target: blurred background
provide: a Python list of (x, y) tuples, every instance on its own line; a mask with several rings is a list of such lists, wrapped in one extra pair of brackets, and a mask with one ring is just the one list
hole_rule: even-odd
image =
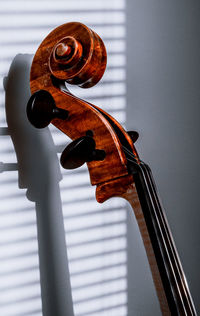
[(108, 65), (104, 76), (100, 83), (91, 89), (69, 88), (74, 94), (103, 108), (116, 118), (126, 129), (139, 131), (140, 137), (136, 145), (142, 159), (151, 166), (188, 281), (198, 311), (200, 310), (199, 299), (199, 218), (198, 213), (199, 163), (199, 80), (200, 26), (199, 17), (200, 5), (198, 1), (121, 0), (72, 0), (35, 0), (1, 0), (0, 13), (0, 160), (0, 298), (0, 316), (42, 315), (42, 305), (51, 305), (51, 310), (44, 309), (43, 315), (92, 316), (161, 315), (144, 249), (134, 216), (125, 201), (116, 198), (99, 205), (95, 200), (95, 188), (91, 187), (86, 165), (77, 170), (67, 171), (58, 166), (61, 151), (70, 140), (52, 126), (42, 131), (34, 130), (26, 120), (25, 107), (30, 95), (28, 80), (32, 57), (40, 43), (52, 29), (61, 24), (72, 21), (79, 21), (89, 26), (102, 37), (108, 52)]

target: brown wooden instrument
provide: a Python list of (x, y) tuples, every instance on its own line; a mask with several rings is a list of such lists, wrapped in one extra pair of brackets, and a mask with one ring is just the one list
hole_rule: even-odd
[(106, 51), (103, 43), (97, 34), (81, 23), (74, 22), (62, 25), (53, 30), (43, 41), (37, 51), (33, 60), (30, 79), (31, 90), (33, 94), (28, 103), (27, 111), (28, 117), (32, 124), (39, 128), (47, 126), (50, 122), (74, 141), (65, 149), (61, 157), (61, 163), (64, 168), (76, 168), (87, 162), (92, 185), (96, 185), (96, 200), (101, 203), (110, 198), (118, 196), (128, 200), (134, 211), (143, 240), (163, 315), (196, 315), (195, 309), (182, 268), (164, 212), (160, 203), (150, 169), (138, 156), (134, 144), (138, 136), (137, 132), (126, 132), (120, 124), (106, 112), (94, 105), (82, 100), (71, 94), (65, 86), (65, 82), (85, 88), (92, 87), (102, 78), (106, 65)]

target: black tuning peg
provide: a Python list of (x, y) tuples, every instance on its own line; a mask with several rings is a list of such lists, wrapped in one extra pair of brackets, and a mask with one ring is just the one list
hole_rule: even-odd
[(127, 132), (131, 139), (133, 143), (135, 143), (139, 137), (139, 133), (135, 131), (129, 131)]
[(43, 128), (47, 126), (48, 126), (52, 119), (56, 118), (65, 119), (68, 117), (68, 111), (56, 107), (55, 102), (52, 96), (48, 91), (44, 90), (40, 90), (36, 92), (30, 97), (30, 98), (27, 104), (27, 116), (32, 125), (37, 128)]
[(77, 168), (81, 166), (86, 162), (102, 160), (104, 160), (105, 156), (105, 152), (106, 151), (102, 150), (95, 149), (96, 145), (94, 140), (92, 137), (88, 136), (84, 136), (82, 137), (77, 139), (71, 142), (64, 150), (61, 156), (60, 161), (63, 168), (68, 169), (73, 169)]

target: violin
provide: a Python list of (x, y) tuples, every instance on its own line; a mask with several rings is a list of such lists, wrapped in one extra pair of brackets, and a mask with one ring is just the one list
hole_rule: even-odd
[(27, 116), (32, 125), (38, 128), (45, 128), (50, 122), (73, 140), (64, 150), (59, 161), (65, 169), (75, 169), (87, 162), (91, 183), (96, 186), (96, 200), (101, 203), (112, 197), (121, 197), (127, 200), (132, 207), (136, 217), (146, 252), (161, 310), (163, 315), (196, 315), (195, 308), (164, 211), (160, 202), (150, 167), (144, 162), (139, 157), (134, 144), (138, 137), (138, 133), (134, 131), (128, 132), (108, 113), (96, 106), (73, 95), (68, 89), (68, 85), (77, 85), (83, 88), (89, 88), (95, 85), (102, 77), (106, 67), (106, 50), (102, 40), (96, 33), (86, 26), (77, 22), (70, 22), (62, 25), (53, 30), (43, 41), (39, 47), (34, 57), (31, 69), (30, 84), (32, 95), (27, 104)]

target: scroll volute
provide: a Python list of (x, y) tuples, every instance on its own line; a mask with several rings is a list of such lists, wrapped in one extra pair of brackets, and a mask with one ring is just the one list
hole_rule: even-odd
[(97, 107), (82, 100), (73, 95), (66, 89), (66, 91), (61, 91), (60, 86), (66, 83), (77, 85), (83, 88), (89, 88), (96, 84), (101, 78), (104, 72), (106, 65), (106, 51), (103, 42), (97, 34), (83, 24), (76, 22), (72, 22), (60, 26), (55, 29), (43, 40), (36, 53), (33, 60), (30, 79), (31, 92), (34, 93), (39, 90), (45, 90), (49, 92), (53, 98), (57, 107), (68, 111), (68, 116), (66, 119), (54, 118), (51, 122), (59, 129), (73, 140), (87, 135), (91, 135), (95, 141), (97, 149), (104, 150), (106, 154), (104, 160), (88, 162), (89, 171), (92, 185), (97, 184), (127, 175), (126, 159), (122, 149), (122, 145), (113, 128), (115, 124), (124, 136), (134, 151), (131, 139), (119, 124), (110, 116), (106, 112), (107, 118), (104, 112)]

